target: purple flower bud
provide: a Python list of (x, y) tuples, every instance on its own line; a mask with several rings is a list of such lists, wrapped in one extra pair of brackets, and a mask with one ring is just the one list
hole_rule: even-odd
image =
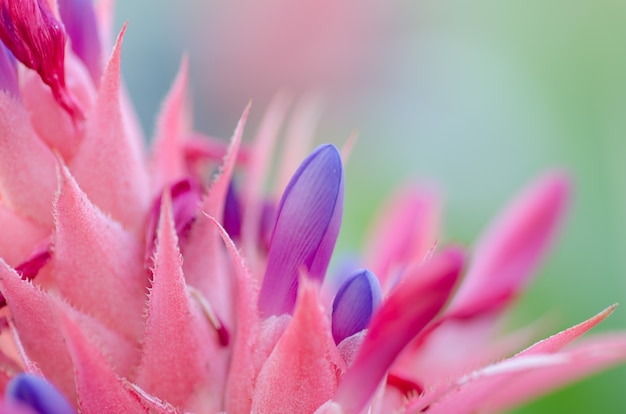
[(57, 0), (60, 16), (71, 41), (71, 47), (75, 54), (82, 60), (89, 72), (94, 83), (98, 83), (102, 74), (101, 49), (96, 18), (92, 0)]
[(259, 309), (264, 316), (286, 314), (293, 311), (297, 294), (298, 278), (301, 272), (305, 272), (311, 278), (322, 281), (326, 272), (339, 231), (343, 207), (343, 169), (339, 151), (333, 145), (327, 144), (319, 147), (305, 159), (289, 182), (278, 206), (268, 253), (268, 261), (259, 299)]
[(332, 332), (335, 343), (339, 344), (342, 340), (359, 332), (367, 327), (375, 310), (377, 309), (381, 302), (381, 288), (377, 277), (369, 270), (363, 269), (355, 272), (348, 277), (339, 289), (334, 299), (332, 311)]
[(19, 374), (10, 381), (6, 389), (6, 399), (11, 402), (15, 402), (30, 407), (40, 414), (73, 414), (77, 413), (63, 395), (51, 384), (41, 377), (31, 374)]
[(17, 67), (16, 60), (12, 53), (0, 42), (0, 90), (8, 91), (10, 93), (15, 97), (19, 97), (20, 95), (17, 77)]
[(223, 226), (224, 228), (232, 239), (238, 239), (241, 234), (241, 222), (242, 220), (241, 203), (235, 188), (233, 181), (231, 181), (229, 185), (225, 200), (223, 218)]

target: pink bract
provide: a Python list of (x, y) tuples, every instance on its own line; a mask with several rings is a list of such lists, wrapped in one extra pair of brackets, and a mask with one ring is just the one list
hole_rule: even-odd
[[(152, 147), (146, 148), (119, 77), (124, 28), (107, 58), (103, 54), (109, 1), (96, 10), (85, 1), (0, 0), (0, 38), (14, 57), (3, 53), (0, 64), (0, 270), (0, 361), (0, 412), (47, 413), (250, 413), (468, 413), (503, 410), (626, 359), (626, 333), (617, 333), (574, 342), (616, 309), (613, 305), (590, 319), (530, 346), (526, 333), (495, 336), (499, 318), (529, 282), (555, 237), (570, 203), (571, 183), (566, 173), (550, 172), (537, 179), (506, 208), (469, 253), (459, 246), (437, 246), (439, 200), (436, 191), (411, 186), (402, 188), (382, 212), (358, 264), (332, 282), (327, 275), (343, 212), (344, 185), (342, 153), (331, 144), (321, 145), (305, 158), (310, 133), (292, 134), (281, 156), (276, 183), (266, 186), (279, 132), (290, 104), (286, 96), (278, 95), (267, 110), (258, 132), (250, 143), (241, 142), (250, 107), (246, 107), (229, 144), (197, 133), (188, 123), (186, 58), (161, 110)], [(311, 107), (301, 105), (294, 116), (305, 120)]]

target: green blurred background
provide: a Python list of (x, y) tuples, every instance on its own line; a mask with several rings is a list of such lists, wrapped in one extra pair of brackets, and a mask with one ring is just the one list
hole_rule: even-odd
[[(525, 297), (515, 307), (515, 321), (521, 324), (549, 314), (555, 331), (574, 324), (617, 302), (626, 305), (626, 183), (626, 0), (464, 1), (304, 0), (290, 4), (288, 0), (246, 1), (136, 0), (117, 3), (115, 28), (128, 21), (123, 60), (124, 77), (148, 136), (152, 133), (155, 114), (175, 74), (183, 51), (189, 53), (196, 128), (213, 135), (228, 137), (249, 97), (255, 99), (249, 137), (272, 94), (282, 86), (298, 95), (306, 91), (319, 92), (325, 99), (317, 140), (342, 144), (355, 126), (361, 134), (347, 168), (346, 213), (339, 247), (344, 251), (359, 249), (369, 221), (393, 186), (412, 178), (439, 185), (446, 197), (443, 240), (471, 244), (491, 218), (517, 190), (547, 168), (562, 167), (570, 171), (576, 183), (576, 197), (565, 231)], [(626, 368), (617, 368), (518, 409), (519, 413), (589, 412), (626, 413)], [(596, 330), (626, 329), (626, 307), (622, 306)]]

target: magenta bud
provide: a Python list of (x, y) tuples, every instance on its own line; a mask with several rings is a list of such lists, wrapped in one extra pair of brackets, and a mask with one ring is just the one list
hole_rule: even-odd
[(322, 281), (326, 272), (340, 228), (343, 206), (343, 191), (344, 181), (341, 157), (336, 147), (329, 144), (319, 147), (303, 161), (288, 184), (278, 206), (269, 248), (267, 264), (259, 299), (259, 309), (264, 316), (292, 313), (297, 295), (299, 274), (303, 273), (315, 280)]
[(49, 86), (56, 101), (74, 119), (84, 119), (84, 114), (79, 103), (67, 88), (65, 80), (65, 50), (66, 34), (63, 24), (56, 19), (45, 0), (25, 0), (15, 1), (1, 0), (0, 5), (0, 39), (16, 58), (27, 67), (36, 71), (44, 83)]
[(346, 338), (355, 334), (361, 331), (367, 327), (375, 311), (380, 305), (382, 296), (379, 282), (376, 276), (369, 270), (364, 269), (353, 272), (343, 283), (337, 293), (333, 302), (332, 313), (332, 334), (336, 344), (338, 344)]

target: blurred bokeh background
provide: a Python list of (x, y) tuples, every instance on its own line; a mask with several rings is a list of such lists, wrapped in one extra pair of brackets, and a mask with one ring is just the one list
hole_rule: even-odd
[[(196, 128), (212, 135), (229, 137), (245, 104), (251, 97), (254, 101), (249, 138), (272, 95), (282, 87), (298, 97), (311, 92), (323, 98), (317, 140), (342, 144), (355, 126), (361, 132), (347, 168), (346, 212), (340, 242), (341, 251), (358, 250), (369, 221), (393, 186), (413, 178), (440, 186), (446, 202), (442, 240), (470, 244), (488, 222), (516, 191), (543, 171), (556, 167), (569, 169), (576, 183), (575, 202), (563, 235), (526, 295), (515, 307), (515, 322), (523, 324), (548, 313), (554, 331), (574, 324), (617, 302), (626, 305), (626, 28), (626, 0), (489, 1), (427, 0), (263, 0), (196, 1), (135, 0), (116, 3), (116, 30), (128, 20), (123, 56), (123, 73), (148, 137), (161, 101), (176, 73), (183, 51), (189, 55)], [(519, 413), (589, 412), (626, 413), (626, 368), (617, 368), (519, 409)], [(596, 330), (626, 329), (626, 307), (622, 307)]]

